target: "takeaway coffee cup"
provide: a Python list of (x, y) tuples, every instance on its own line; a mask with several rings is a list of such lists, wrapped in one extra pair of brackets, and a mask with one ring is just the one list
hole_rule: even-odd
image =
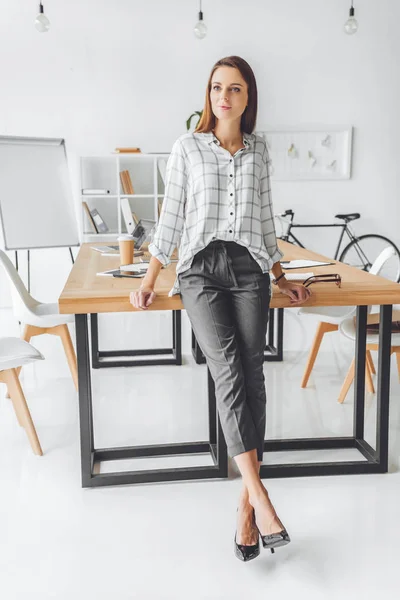
[(132, 264), (134, 255), (134, 241), (133, 236), (127, 234), (123, 234), (118, 237), (119, 248), (120, 252), (120, 264), (121, 266), (125, 265)]

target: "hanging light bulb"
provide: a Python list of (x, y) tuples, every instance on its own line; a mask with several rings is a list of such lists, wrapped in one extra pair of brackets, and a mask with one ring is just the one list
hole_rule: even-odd
[(344, 30), (347, 34), (351, 35), (357, 32), (358, 28), (358, 22), (355, 18), (355, 11), (353, 5), (353, 0), (352, 0), (351, 7), (349, 13), (349, 18), (346, 22), (344, 26)]
[(204, 22), (203, 20), (202, 5), (202, 1), (200, 0), (199, 20), (194, 29), (195, 36), (202, 40), (206, 35), (207, 31), (207, 27)]
[(37, 16), (35, 20), (35, 28), (40, 32), (46, 32), (48, 31), (50, 26), (50, 22), (48, 18), (44, 15), (44, 10), (42, 2), (40, 2), (39, 9), (39, 13)]

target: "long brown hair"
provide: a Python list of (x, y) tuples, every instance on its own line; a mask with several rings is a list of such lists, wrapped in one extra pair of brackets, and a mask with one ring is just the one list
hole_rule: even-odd
[(218, 60), (213, 67), (208, 81), (203, 112), (194, 133), (202, 133), (209, 132), (216, 126), (216, 118), (212, 110), (210, 98), (211, 84), (213, 75), (216, 69), (222, 66), (237, 68), (246, 82), (248, 87), (248, 104), (241, 118), (241, 131), (249, 134), (253, 132), (256, 123), (257, 113), (258, 98), (256, 80), (253, 71), (250, 66), (245, 60), (238, 56), (230, 56)]

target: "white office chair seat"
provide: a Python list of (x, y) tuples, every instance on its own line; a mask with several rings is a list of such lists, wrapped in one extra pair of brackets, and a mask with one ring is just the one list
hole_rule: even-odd
[(59, 307), (57, 303), (38, 303), (37, 305), (29, 310), (24, 307), (19, 315), (21, 322), (40, 327), (51, 327), (68, 323), (74, 323), (74, 315), (59, 314)]
[[(348, 338), (355, 339), (355, 329), (352, 317), (356, 314), (357, 308), (349, 306), (337, 307), (301, 307), (298, 312), (299, 315), (314, 315), (318, 316), (320, 321), (309, 355), (301, 383), (302, 388), (306, 387), (312, 370), (323, 338), (326, 333), (334, 331), (341, 330), (341, 324), (345, 321), (351, 323), (345, 326), (345, 330), (349, 332)], [(374, 275), (379, 275), (386, 263), (395, 253), (394, 247), (389, 246), (382, 251), (375, 260), (369, 272)], [(371, 313), (372, 307), (368, 306), (368, 313)], [(350, 331), (353, 324), (354, 336)], [(371, 382), (368, 378), (368, 385), (372, 388)], [(371, 343), (379, 343), (376, 338)], [(338, 401), (343, 401), (344, 396)]]
[(354, 306), (323, 306), (319, 307), (303, 307), (299, 309), (298, 314), (301, 315), (313, 315), (323, 317), (323, 321), (329, 323), (337, 325), (341, 323), (344, 319), (349, 317), (355, 314), (356, 310)]
[(29, 343), (21, 339), (12, 337), (0, 338), (0, 371), (11, 369), (27, 364), (36, 360), (43, 360), (44, 356), (35, 348)]
[[(68, 328), (68, 323), (74, 322), (74, 315), (60, 314), (58, 303), (44, 303), (40, 302), (31, 296), (25, 286), (19, 274), (5, 252), (0, 249), (0, 263), (4, 268), (10, 283), (11, 292), (13, 303), (14, 315), (24, 326), (24, 330), (23, 337), (25, 341), (29, 342), (32, 337), (42, 334), (52, 334), (60, 337), (62, 342), (75, 386), (78, 390), (77, 359)], [(16, 374), (19, 375), (19, 367)]]
[[(356, 338), (356, 331), (355, 324), (353, 318), (349, 318), (344, 320), (339, 327), (340, 332), (348, 338), (354, 341)], [(367, 344), (379, 344), (379, 333), (367, 333)], [(392, 333), (391, 340), (391, 346), (400, 346), (400, 333)]]

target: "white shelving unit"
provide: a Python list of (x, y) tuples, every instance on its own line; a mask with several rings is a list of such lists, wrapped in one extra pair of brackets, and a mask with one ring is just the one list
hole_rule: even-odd
[[(121, 198), (129, 198), (131, 209), (140, 218), (158, 220), (158, 210), (159, 202), (164, 196), (164, 182), (160, 171), (165, 172), (165, 166), (169, 156), (168, 153), (153, 154), (137, 153), (111, 153), (110, 155), (100, 156), (86, 156), (80, 158), (80, 185), (79, 196), (81, 200), (81, 233), (83, 242), (109, 241), (115, 240), (119, 234), (126, 231), (121, 212)], [(109, 229), (107, 233), (94, 233), (82, 202), (87, 202), (90, 209), (96, 208)], [(129, 172), (135, 194), (127, 194), (123, 192), (120, 176), (120, 172), (125, 170)], [(81, 193), (83, 189), (105, 189), (110, 190), (110, 194), (100, 194), (90, 195)]]

